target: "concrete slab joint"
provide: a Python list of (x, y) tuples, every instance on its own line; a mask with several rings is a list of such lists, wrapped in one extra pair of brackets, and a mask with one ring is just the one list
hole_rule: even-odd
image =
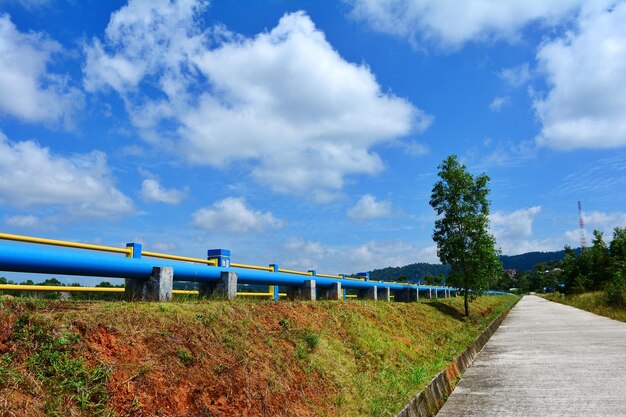
[(316, 299), (316, 284), (315, 280), (305, 280), (303, 286), (295, 286), (289, 287), (287, 291), (287, 295), (290, 300), (315, 301)]
[(199, 284), (199, 298), (210, 298), (227, 299), (231, 300), (236, 298), (237, 294), (237, 287), (238, 275), (234, 272), (223, 271), (220, 275), (220, 279), (216, 282), (203, 282)]

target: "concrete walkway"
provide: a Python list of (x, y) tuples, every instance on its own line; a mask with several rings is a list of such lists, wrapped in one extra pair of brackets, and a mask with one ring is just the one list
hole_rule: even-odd
[(480, 416), (484, 417), (497, 416), (626, 416), (626, 324), (567, 306), (547, 301), (537, 296), (525, 296), (515, 307), (477, 357), (473, 365), (466, 372), (437, 417)]

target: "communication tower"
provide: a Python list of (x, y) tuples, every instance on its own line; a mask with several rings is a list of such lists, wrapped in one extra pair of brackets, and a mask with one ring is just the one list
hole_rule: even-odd
[(581, 247), (581, 248), (585, 248), (587, 245), (587, 243), (584, 228), (584, 222), (582, 214), (582, 208), (581, 203), (582, 202), (578, 201), (579, 222), (580, 241)]

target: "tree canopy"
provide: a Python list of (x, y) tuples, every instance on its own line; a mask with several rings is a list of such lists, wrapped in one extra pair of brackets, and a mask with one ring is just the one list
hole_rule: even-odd
[(483, 173), (475, 177), (469, 173), (466, 167), (458, 161), (456, 155), (451, 155), (439, 165), (438, 180), (433, 187), (430, 202), (438, 217), (435, 223), (433, 239), (437, 245), (437, 253), (442, 263), (450, 265), (451, 269), (448, 282), (463, 289), (465, 300), (465, 314), (469, 317), (469, 301), (486, 289), (491, 279), (501, 273), (502, 266), (498, 258), (499, 252), (495, 246), (495, 239), (489, 232), (489, 177)]

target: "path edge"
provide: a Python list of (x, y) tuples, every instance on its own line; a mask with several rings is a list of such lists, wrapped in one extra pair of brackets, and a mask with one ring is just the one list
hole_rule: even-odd
[(413, 398), (395, 417), (429, 417), (436, 416), (437, 412), (442, 408), (448, 397), (452, 392), (456, 386), (458, 379), (462, 376), (466, 369), (470, 367), (478, 354), (487, 342), (499, 327), (509, 313), (521, 299), (521, 296), (513, 305), (504, 311), (495, 319), (490, 324), (478, 337), (474, 342), (470, 345), (448, 365), (448, 367), (435, 376), (426, 387)]

